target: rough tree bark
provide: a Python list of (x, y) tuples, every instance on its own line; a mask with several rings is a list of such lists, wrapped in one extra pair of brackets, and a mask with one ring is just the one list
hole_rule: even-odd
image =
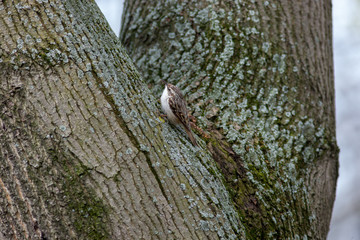
[(187, 95), (193, 114), (197, 118), (198, 134), (204, 136), (207, 146), (223, 176), (224, 180), (249, 239), (325, 239), (328, 232), (335, 192), (338, 166), (338, 151), (335, 138), (335, 128), (332, 41), (331, 0), (315, 1), (233, 1), (229, 0), (187, 1), (162, 1), (128, 0), (125, 5), (122, 29), (120, 35), (122, 42), (155, 95), (159, 95), (162, 87), (158, 83), (161, 78), (180, 87)]
[(169, 125), (160, 121), (157, 115), (156, 101), (144, 83), (99, 10), (93, 1), (0, 1), (0, 54), (0, 87), (0, 156), (1, 160), (0, 171), (0, 239), (117, 239), (162, 238), (189, 239), (222, 236), (234, 239), (244, 229), (213, 161), (207, 151), (195, 148), (188, 141), (185, 135), (181, 135)]
[[(330, 21), (330, 7), (322, 2), (295, 7), (292, 14), (302, 19), (295, 9), (310, 13), (297, 28), (286, 29), (286, 19), (292, 19), (284, 4), (250, 4), (245, 7), (229, 2), (198, 3), (186, 2), (150, 6), (132, 0), (126, 15), (123, 39), (150, 86), (161, 77), (178, 84), (188, 95), (198, 121), (196, 130), (201, 148), (192, 147), (185, 134), (159, 119), (157, 97), (147, 87), (93, 1), (21, 0), (0, 2), (0, 239), (199, 239), (277, 237), (324, 237), (327, 232), (334, 195), (337, 165), (334, 125)], [(273, 18), (285, 25), (267, 25)], [(307, 8), (315, 8), (320, 14), (317, 18)], [(307, 37), (295, 41), (305, 31)], [(281, 32), (285, 41), (278, 40)], [(157, 94), (160, 87), (155, 87), (153, 92)]]

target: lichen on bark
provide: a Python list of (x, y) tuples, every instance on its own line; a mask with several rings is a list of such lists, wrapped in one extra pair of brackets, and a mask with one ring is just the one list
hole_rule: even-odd
[[(334, 128), (334, 104), (333, 73), (331, 49), (331, 2), (322, 0), (316, 7), (310, 1), (290, 5), (285, 1), (276, 2), (262, 1), (172, 1), (147, 3), (140, 1), (126, 1), (120, 38), (155, 95), (159, 95), (162, 87), (158, 80), (163, 79), (180, 87), (187, 96), (193, 114), (197, 119), (197, 125), (210, 135), (212, 140), (207, 140), (209, 149), (223, 174), (229, 192), (238, 192), (231, 194), (250, 238), (324, 238), (327, 233), (335, 191), (337, 172), (337, 151)], [(325, 172), (317, 187), (312, 184), (314, 172)], [(324, 15), (313, 15), (313, 8), (322, 11)], [(329, 197), (325, 204), (321, 201), (323, 193)], [(309, 17), (302, 16), (301, 11), (309, 13)], [(252, 219), (257, 219), (259, 224), (251, 224)], [(321, 191), (322, 186), (326, 186), (327, 192)]]
[[(4, 198), (6, 207), (15, 202), (12, 212), (22, 212), (20, 217), (7, 219), (12, 214), (2, 215), (0, 229), (6, 229), (6, 236), (41, 238), (105, 238), (117, 239), (126, 237), (135, 239), (142, 237), (185, 239), (222, 238), (235, 239), (239, 236), (244, 236), (244, 229), (209, 153), (193, 147), (182, 133), (161, 122), (156, 115), (156, 100), (144, 83), (135, 67), (105, 22), (103, 17), (92, 1), (23, 1), (16, 6), (11, 2), (0, 3), (1, 25), (1, 32), (6, 33), (0, 36), (1, 61), (0, 69), (7, 74), (1, 75), (1, 90), (6, 94), (8, 88), (19, 85), (23, 92), (22, 109), (27, 117), (25, 122), (12, 122), (14, 128), (30, 129), (26, 136), (19, 135), (19, 145), (26, 143), (27, 138), (33, 142), (26, 145), (16, 158), (7, 158), (7, 153), (1, 152), (8, 164), (23, 161), (28, 148), (39, 154), (28, 162), (23, 162), (25, 167), (16, 165), (11, 173), (14, 179), (34, 184), (29, 191), (16, 191), (17, 186), (12, 185), (11, 180), (6, 178), (1, 187), (10, 193)], [(20, 201), (18, 196), (24, 196), (26, 209), (14, 206)], [(1, 141), (6, 147), (1, 149), (12, 149), (10, 142)], [(1, 177), (7, 173), (3, 168)], [(15, 119), (22, 119), (22, 114)]]

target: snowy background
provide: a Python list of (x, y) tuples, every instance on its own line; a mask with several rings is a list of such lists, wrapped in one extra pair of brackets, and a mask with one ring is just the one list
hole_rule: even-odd
[[(360, 240), (360, 161), (356, 161), (360, 158), (360, 13), (360, 0), (333, 0), (333, 14), (334, 48), (336, 102), (337, 135), (337, 139), (340, 150), (340, 176), (338, 180), (337, 193), (328, 240)], [(113, 30), (117, 35), (119, 34), (123, 0), (96, 0), (99, 6), (108, 20)]]

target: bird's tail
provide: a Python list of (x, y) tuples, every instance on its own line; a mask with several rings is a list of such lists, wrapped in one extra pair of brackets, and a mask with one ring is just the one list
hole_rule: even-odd
[(197, 142), (191, 130), (189, 129), (185, 129), (187, 134), (188, 135), (190, 140), (194, 146), (198, 146)]

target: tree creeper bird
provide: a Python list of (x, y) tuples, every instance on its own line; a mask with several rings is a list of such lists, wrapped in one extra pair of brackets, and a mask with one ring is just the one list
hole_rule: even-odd
[(198, 146), (196, 139), (194, 137), (190, 127), (190, 124), (188, 115), (187, 104), (182, 93), (177, 87), (162, 80), (160, 81), (165, 84), (165, 88), (162, 94), (161, 99), (161, 105), (164, 112), (171, 123), (175, 125), (181, 125), (185, 130), (189, 138), (194, 146)]

